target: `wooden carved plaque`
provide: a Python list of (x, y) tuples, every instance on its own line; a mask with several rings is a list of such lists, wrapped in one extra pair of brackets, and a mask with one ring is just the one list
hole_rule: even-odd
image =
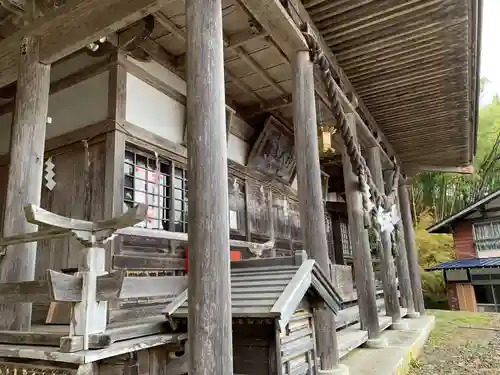
[(21, 375), (77, 375), (77, 369), (60, 368), (52, 366), (46, 366), (41, 364), (23, 363), (8, 362), (0, 363), (0, 375), (12, 375), (16, 374)]
[(254, 145), (250, 153), (248, 161), (248, 167), (255, 169), (263, 173), (270, 175), (286, 182), (290, 184), (295, 176), (296, 167), (296, 163), (293, 134), (282, 124), (272, 116), (267, 119), (263, 130)]

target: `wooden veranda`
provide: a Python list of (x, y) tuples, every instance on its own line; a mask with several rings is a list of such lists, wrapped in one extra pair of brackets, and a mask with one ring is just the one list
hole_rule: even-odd
[[(144, 351), (149, 358), (147, 374), (239, 374), (247, 362), (265, 355), (265, 369), (246, 370), (248, 374), (346, 374), (339, 359), (358, 346), (385, 347), (381, 332), (386, 328), (405, 329), (403, 318), (425, 314), (407, 185), (416, 172), (430, 170), (460, 172), (470, 165), (475, 151), (479, 81), (481, 0), (372, 0), (98, 0), (0, 0), (0, 127), (11, 122), (8, 146), (0, 166), (6, 177), (0, 183), (4, 251), (0, 263), (0, 371), (58, 371), (69, 374), (136, 373)], [(52, 126), (51, 112), (59, 114), (55, 96), (99, 76), (105, 78), (105, 88), (89, 85), (72, 98), (74, 115), (56, 116), (56, 125)], [(142, 201), (138, 201), (133, 173), (144, 170)], [(245, 349), (254, 342), (266, 342), (264, 354), (250, 354)], [(230, 262), (230, 250), (239, 249), (246, 259)], [(176, 102), (162, 112), (157, 110), (165, 98)], [(184, 122), (178, 132), (165, 132), (177, 120)], [(87, 111), (92, 122), (80, 124)], [(78, 61), (93, 61), (82, 69)]]

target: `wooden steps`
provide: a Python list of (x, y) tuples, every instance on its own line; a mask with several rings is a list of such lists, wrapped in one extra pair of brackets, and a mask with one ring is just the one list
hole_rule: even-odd
[[(368, 331), (361, 330), (360, 323), (357, 323), (344, 328), (337, 331), (339, 358), (341, 358), (362, 345), (368, 340)], [(385, 311), (381, 311), (379, 315), (379, 323), (381, 331), (383, 331), (390, 327), (392, 323), (392, 318), (385, 315)]]

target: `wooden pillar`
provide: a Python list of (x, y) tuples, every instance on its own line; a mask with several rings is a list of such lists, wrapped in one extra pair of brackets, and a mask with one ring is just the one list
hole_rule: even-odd
[[(401, 303), (403, 307), (407, 309), (407, 315), (410, 317), (416, 317), (413, 300), (413, 296), (411, 286), (408, 263), (407, 254), (402, 221), (399, 222), (399, 231), (397, 234), (397, 247), (396, 261), (397, 275), (399, 283), (399, 289), (401, 296)], [(401, 215), (399, 200), (399, 193), (396, 196), (396, 204), (399, 214)], [(387, 181), (392, 181), (392, 177), (393, 171), (387, 175)]]
[(222, 7), (221, 0), (186, 0), (187, 37), (187, 137), (189, 193), (188, 228), (189, 270), (188, 274), (189, 302), (188, 334), (189, 370), (190, 375), (224, 374), (233, 375), (232, 344), (232, 329), (230, 287), (229, 241), (227, 149), (226, 128), (222, 20)]
[(407, 192), (408, 184), (407, 186), (404, 180), (398, 187), (402, 218), (408, 261), (409, 270), (413, 299), (416, 312), (423, 314), (425, 311), (420, 274), (420, 269), (418, 255), (418, 251), (416, 246), (413, 226), (411, 210), (408, 191)]
[[(355, 280), (358, 296), (358, 301), (363, 328), (368, 331), (369, 339), (368, 346), (375, 347), (381, 347), (386, 346), (386, 342), (380, 336), (380, 330), (376, 300), (376, 292), (375, 279), (369, 243), (368, 233), (364, 226), (362, 198), (359, 188), (359, 179), (353, 172), (352, 164), (342, 139), (338, 134), (340, 144), (342, 145), (342, 161), (348, 216), (350, 238), (352, 245)], [(354, 134), (354, 141), (356, 141), (356, 129), (354, 116), (347, 113), (348, 123)]]
[[(10, 149), (10, 160), (4, 220), (3, 235), (8, 236), (37, 230), (37, 226), (27, 223), (23, 213), (24, 207), (27, 203), (40, 204), (44, 155), (45, 134), (47, 117), (50, 80), (50, 66), (39, 63), (39, 37), (30, 36), (22, 39), (21, 46), (14, 114), (12, 129)], [(35, 268), (37, 243), (28, 243), (10, 246), (0, 264), (0, 280), (13, 282), (34, 280), (35, 275)], [(0, 329), (23, 330), (29, 330), (31, 325), (31, 317), (32, 307), (30, 303), (0, 305)]]
[[(392, 254), (392, 248), (391, 233), (388, 231), (382, 231), (381, 235), (381, 242), (380, 255), (382, 270), (382, 278), (384, 293), (385, 308), (387, 315), (391, 316), (393, 325), (395, 327), (401, 326), (401, 313), (398, 299), (396, 279), (394, 264), (394, 260)], [(377, 147), (370, 147), (367, 152), (367, 161), (374, 181), (380, 192), (385, 193), (385, 187), (382, 167), (380, 155), (380, 149)]]
[[(295, 150), (297, 161), (297, 170), (300, 218), (305, 248), (308, 252), (311, 258), (315, 259), (323, 269), (325, 273), (329, 275), (329, 262), (321, 179), (317, 133), (317, 125), (315, 103), (313, 64), (310, 60), (309, 51), (299, 51), (293, 65), (293, 103)], [(334, 373), (330, 370), (344, 371), (339, 366), (338, 349), (334, 315), (326, 310), (315, 310), (316, 338), (318, 351), (321, 361), (321, 369), (328, 373)]]

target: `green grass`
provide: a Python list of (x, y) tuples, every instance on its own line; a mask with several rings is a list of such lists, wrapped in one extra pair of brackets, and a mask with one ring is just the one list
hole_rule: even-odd
[(430, 336), (428, 344), (432, 346), (439, 346), (444, 341), (448, 341), (453, 338), (453, 339), (460, 338), (461, 333), (463, 333), (463, 327), (486, 328), (494, 326), (498, 321), (496, 314), (474, 313), (459, 311), (429, 310), (428, 309), (427, 314), (436, 316), (436, 322), (435, 327)]

